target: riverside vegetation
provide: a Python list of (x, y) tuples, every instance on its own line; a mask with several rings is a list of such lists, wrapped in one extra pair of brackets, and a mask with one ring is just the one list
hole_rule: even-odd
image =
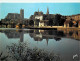
[(10, 58), (15, 61), (61, 61), (60, 57), (58, 57), (60, 56), (53, 53), (54, 52), (50, 53), (41, 49), (35, 48), (32, 49), (28, 47), (26, 43), (19, 43), (19, 44), (18, 46), (15, 42), (15, 45), (14, 43), (10, 46), (5, 47), (8, 49), (8, 56), (1, 57), (2, 53), (0, 55), (0, 60), (3, 61), (8, 61), (8, 57), (10, 60)]

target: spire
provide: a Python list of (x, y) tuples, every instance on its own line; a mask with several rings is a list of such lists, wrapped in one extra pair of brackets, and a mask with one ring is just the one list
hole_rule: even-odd
[(47, 6), (47, 13), (45, 14), (49, 14), (49, 10)]

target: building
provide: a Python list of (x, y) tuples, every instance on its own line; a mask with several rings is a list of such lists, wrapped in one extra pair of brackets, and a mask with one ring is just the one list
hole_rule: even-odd
[(20, 14), (16, 13), (8, 13), (8, 16), (7, 14), (6, 19), (20, 19)]
[(44, 21), (40, 21), (39, 23), (39, 27), (45, 26), (44, 25)]
[(80, 27), (79, 20), (80, 22), (80, 14), (68, 16), (63, 16), (59, 14), (49, 14), (49, 9), (47, 7), (47, 11), (46, 14), (42, 14), (44, 13), (41, 11), (40, 12), (38, 8), (38, 11), (33, 14), (35, 15), (31, 15), (30, 19), (34, 21), (34, 26), (40, 27), (45, 26), (58, 26), (71, 27)]
[(9, 19), (11, 19), (9, 20), (14, 19), (24, 19), (24, 9), (21, 9), (20, 12), (20, 14), (16, 13), (8, 13), (8, 15), (4, 18)]
[[(79, 25), (80, 19), (80, 14), (78, 14), (76, 15), (66, 16), (66, 20), (65, 18), (66, 21), (64, 23), (64, 27), (79, 27), (80, 29), (80, 23)], [(70, 26), (70, 22), (72, 22), (72, 26)]]
[(64, 24), (65, 29), (66, 27), (70, 27), (69, 26), (70, 21), (65, 21)]
[(72, 15), (71, 18), (76, 21), (79, 21), (80, 19), (80, 14), (76, 14), (78, 15)]
[(80, 28), (80, 20), (78, 23), (78, 28)]
[(39, 22), (39, 27), (48, 26), (48, 24), (49, 20), (43, 20)]
[(37, 15), (36, 14), (35, 19), (43, 20), (43, 15)]
[(35, 12), (34, 15), (34, 26), (39, 26), (40, 28), (40, 22), (43, 21), (43, 12), (41, 10), (40, 13), (38, 8), (38, 12)]
[(21, 9), (20, 11), (20, 15), (21, 19), (24, 19), (24, 9)]
[(35, 14), (30, 16), (30, 20), (33, 20), (34, 22), (34, 27), (37, 26), (37, 27), (48, 26), (60, 26), (58, 25), (63, 26), (65, 21), (65, 16), (63, 16), (59, 14), (49, 14), (49, 9), (48, 7), (45, 15), (41, 10), (40, 12), (38, 8), (38, 11), (33, 13)]
[(34, 22), (34, 26), (42, 27), (43, 26), (48, 26), (48, 23), (49, 19), (54, 18), (54, 14), (49, 14), (49, 9), (47, 7), (47, 11), (46, 14), (42, 14), (44, 13), (41, 11), (40, 12), (38, 8), (38, 11), (33, 13), (35, 14), (30, 16), (30, 20), (33, 20)]

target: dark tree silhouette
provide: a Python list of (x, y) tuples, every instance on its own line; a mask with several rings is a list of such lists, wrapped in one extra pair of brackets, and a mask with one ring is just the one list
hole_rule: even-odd
[(76, 23), (76, 27), (78, 27), (78, 20)]
[(67, 21), (63, 18), (61, 18), (59, 22), (59, 26), (63, 26), (65, 21)]
[(22, 28), (22, 24), (20, 22), (19, 27), (20, 28)]
[(2, 22), (0, 20), (0, 25), (2, 28)]
[(33, 20), (29, 20), (29, 25), (32, 26), (34, 25), (34, 21)]
[(2, 21), (0, 21), (0, 24), (2, 24)]
[(50, 18), (49, 21), (49, 26), (53, 26), (54, 22), (53, 23), (53, 19)]
[(61, 18), (61, 15), (60, 14), (56, 14), (54, 20), (56, 26), (58, 26), (60, 22)]
[(70, 28), (71, 27), (73, 26), (73, 22), (71, 20), (69, 23)]

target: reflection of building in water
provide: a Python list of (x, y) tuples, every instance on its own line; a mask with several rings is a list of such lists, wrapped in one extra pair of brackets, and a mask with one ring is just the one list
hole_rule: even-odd
[(71, 38), (75, 39), (80, 40), (80, 31), (68, 31), (68, 32), (64, 30), (64, 31), (50, 30), (43, 30), (35, 29), (33, 30), (25, 30), (27, 31), (21, 30), (17, 31), (13, 30), (7, 30), (3, 31), (7, 36), (9, 39), (16, 38), (20, 38), (21, 43), (22, 42), (24, 38), (24, 33), (29, 33), (30, 37), (34, 39), (36, 41), (42, 41), (44, 38), (46, 41), (48, 46), (48, 43), (49, 39), (54, 39), (52, 40), (60, 41), (61, 39), (61, 37), (67, 38), (65, 37), (70, 38)]
[(20, 37), (20, 33), (19, 32), (7, 30), (7, 31), (4, 32), (9, 39), (14, 38), (19, 38)]
[(64, 38), (68, 37), (66, 38), (70, 38), (80, 40), (80, 31), (71, 31), (65, 32), (67, 31), (62, 31), (50, 30), (40, 30), (36, 29), (35, 31), (34, 29), (32, 33), (29, 33), (30, 37), (34, 39), (36, 41), (42, 41), (44, 38), (46, 41), (48, 46), (48, 43), (49, 39), (53, 39), (57, 41), (60, 41), (62, 37)]
[(6, 30), (8, 31), (4, 31), (4, 32), (9, 39), (16, 38), (20, 38), (20, 42), (23, 42), (24, 36), (24, 31), (21, 31), (23, 30), (16, 32), (18, 31), (12, 30)]
[[(57, 41), (61, 40), (61, 36), (63, 37), (63, 33), (61, 32), (58, 32), (54, 30), (39, 30), (37, 29), (32, 31), (35, 31), (33, 33), (29, 33), (30, 37), (34, 39), (36, 41), (43, 41), (41, 40), (45, 39), (48, 46), (48, 44), (49, 39), (55, 39)], [(60, 35), (59, 36), (60, 33), (62, 34)]]
[(67, 38), (73, 38), (79, 40), (80, 40), (80, 31), (78, 30), (79, 31), (71, 30), (65, 30), (67, 29), (63, 30), (63, 31)]
[(48, 39), (46, 39), (47, 44), (48, 46)]
[(24, 38), (24, 32), (23, 30), (20, 34), (20, 42), (23, 42)]

